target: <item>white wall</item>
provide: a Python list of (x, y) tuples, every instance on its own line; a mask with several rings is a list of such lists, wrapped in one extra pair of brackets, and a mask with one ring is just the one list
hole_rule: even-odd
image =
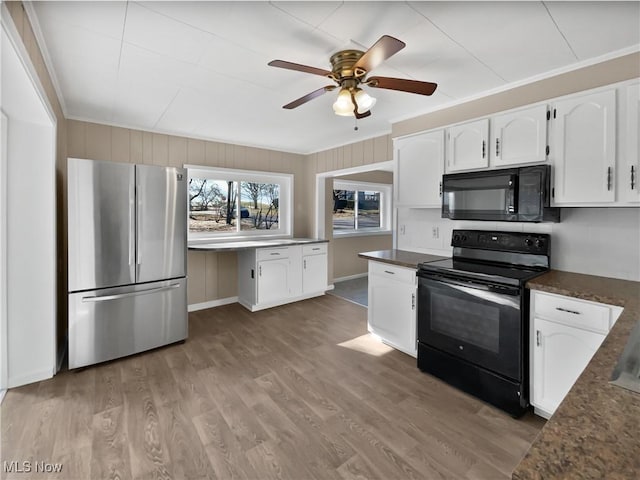
[(8, 387), (13, 387), (52, 377), (55, 372), (55, 326), (56, 322), (55, 279), (56, 254), (55, 249), (55, 191), (54, 176), (55, 128), (23, 122), (9, 117), (8, 134), (8, 154), (7, 177), (11, 179), (7, 184), (7, 259)]
[(4, 359), (7, 371), (6, 386), (13, 387), (52, 377), (55, 372), (56, 279), (55, 208), (55, 176), (56, 132), (54, 118), (49, 105), (45, 103), (41, 88), (36, 86), (36, 73), (23, 62), (27, 55), (19, 42), (14, 42), (17, 35), (4, 15), (2, 20), (1, 55), (2, 82), (1, 87), (1, 108), (6, 117), (6, 196), (2, 198), (6, 204), (6, 231), (6, 284), (1, 285), (5, 290), (0, 297), (6, 298), (6, 355)]
[[(450, 242), (452, 229), (459, 228), (546, 233), (551, 234), (551, 266), (555, 269), (600, 276), (640, 281), (640, 208), (561, 208), (561, 223), (543, 223), (539, 224), (521, 223), (454, 221), (441, 218), (439, 209), (398, 209), (398, 224), (397, 249), (450, 256), (451, 252)], [(434, 228), (439, 237), (434, 239)]]

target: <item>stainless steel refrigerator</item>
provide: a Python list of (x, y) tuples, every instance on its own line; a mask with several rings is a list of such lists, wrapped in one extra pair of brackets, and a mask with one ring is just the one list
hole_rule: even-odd
[(68, 295), (69, 317), (68, 323), (69, 369), (76, 368), (118, 358), (182, 340), (188, 336), (186, 284), (187, 222), (187, 175), (185, 169), (69, 158), (68, 163)]

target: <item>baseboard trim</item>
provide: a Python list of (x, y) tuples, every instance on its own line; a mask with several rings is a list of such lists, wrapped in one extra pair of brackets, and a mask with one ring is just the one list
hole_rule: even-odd
[(353, 280), (359, 278), (367, 277), (368, 273), (366, 272), (364, 273), (357, 274), (336, 278), (334, 278), (333, 283), (338, 283), (344, 281)]
[(279, 301), (271, 302), (260, 305), (253, 305), (246, 302), (240, 301), (239, 302), (241, 305), (252, 312), (254, 312), (266, 309), (284, 305), (312, 298), (318, 297), (324, 295), (329, 288), (326, 290), (320, 291), (294, 297), (283, 299)]
[(0, 390), (0, 405), (1, 405), (6, 393), (6, 390), (4, 389), (2, 390)]
[(199, 303), (193, 304), (188, 305), (188, 312), (193, 312), (210, 308), (212, 308), (238, 302), (238, 296), (230, 297)]

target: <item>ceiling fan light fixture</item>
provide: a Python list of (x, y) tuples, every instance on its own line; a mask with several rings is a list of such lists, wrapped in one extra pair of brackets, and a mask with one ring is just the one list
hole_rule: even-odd
[(354, 98), (358, 108), (357, 109), (358, 113), (364, 113), (370, 110), (376, 103), (376, 98), (372, 97), (365, 91), (359, 88), (356, 88), (356, 92)]
[(351, 94), (348, 88), (343, 87), (340, 91), (336, 100), (333, 105), (333, 109), (336, 115), (345, 116), (352, 116), (354, 113), (354, 106), (351, 98)]

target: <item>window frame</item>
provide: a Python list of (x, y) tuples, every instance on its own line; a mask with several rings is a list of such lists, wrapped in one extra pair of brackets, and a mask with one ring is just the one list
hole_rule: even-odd
[[(207, 243), (226, 242), (230, 240), (238, 240), (268, 238), (291, 238), (293, 230), (293, 186), (294, 174), (213, 167), (198, 165), (183, 165), (187, 170), (188, 181), (192, 178), (238, 182), (238, 194), (236, 202), (237, 220), (237, 230), (233, 232), (191, 232), (187, 221), (187, 239), (189, 245)], [(242, 198), (240, 182), (266, 183), (274, 183), (280, 185), (280, 191), (278, 199), (278, 217), (279, 228), (275, 230), (260, 229), (250, 230), (240, 230), (240, 212)], [(187, 202), (187, 214), (189, 214), (189, 203)]]
[[(368, 235), (391, 234), (392, 206), (392, 184), (386, 184), (358, 181), (342, 180), (334, 177), (332, 190), (346, 190), (355, 192), (354, 219), (354, 228), (347, 230), (337, 230), (333, 228), (333, 220), (332, 227), (333, 237), (364, 236)], [(371, 227), (357, 228), (358, 200), (358, 192), (371, 191), (380, 192), (380, 227), (376, 228)]]

